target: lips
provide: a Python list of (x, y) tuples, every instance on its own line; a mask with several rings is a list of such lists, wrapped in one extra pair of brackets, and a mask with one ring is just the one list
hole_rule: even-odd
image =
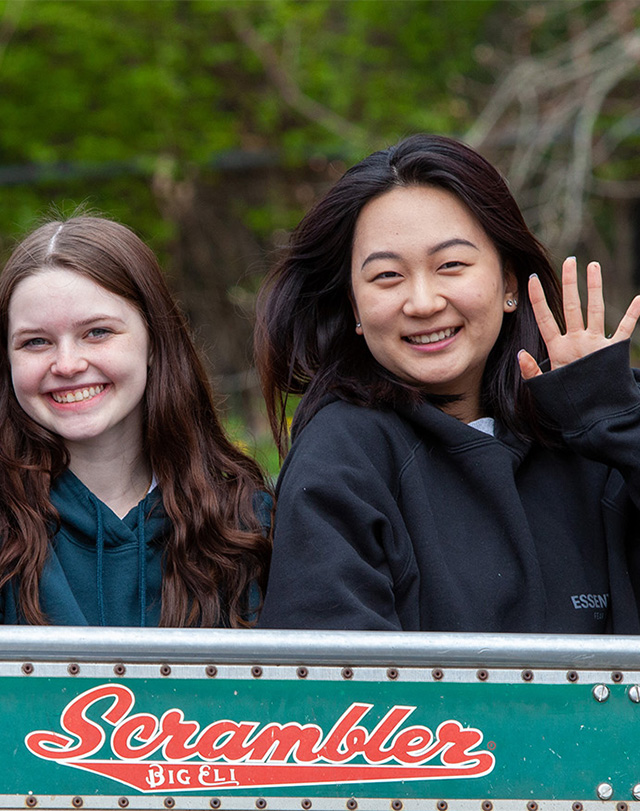
[(449, 327), (441, 330), (409, 336), (405, 336), (403, 340), (411, 344), (418, 345), (422, 345), (434, 343), (444, 340), (453, 336), (460, 330), (460, 327)]
[(80, 402), (89, 400), (101, 393), (105, 387), (104, 383), (96, 385), (81, 387), (64, 391), (51, 392), (51, 396), (54, 401), (60, 404)]

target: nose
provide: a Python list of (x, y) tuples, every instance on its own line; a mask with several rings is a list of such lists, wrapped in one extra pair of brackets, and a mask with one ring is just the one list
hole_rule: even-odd
[(446, 308), (447, 304), (447, 300), (440, 290), (436, 279), (421, 276), (415, 279), (407, 289), (407, 295), (403, 307), (403, 313), (410, 317), (427, 317), (439, 312)]
[(85, 371), (88, 367), (88, 362), (78, 347), (73, 342), (63, 341), (58, 344), (51, 368), (52, 373), (64, 377), (72, 377)]

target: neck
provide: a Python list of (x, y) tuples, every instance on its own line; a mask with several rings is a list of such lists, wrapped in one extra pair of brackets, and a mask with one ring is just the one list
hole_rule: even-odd
[(116, 452), (109, 453), (109, 448), (95, 449), (69, 447), (70, 459), (69, 468), (83, 483), (88, 489), (112, 510), (121, 519), (146, 496), (152, 479), (152, 472), (148, 458), (139, 449), (131, 448), (124, 453), (121, 448)]

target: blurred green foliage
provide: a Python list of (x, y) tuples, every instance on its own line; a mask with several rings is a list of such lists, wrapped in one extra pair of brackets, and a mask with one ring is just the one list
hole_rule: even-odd
[[(165, 264), (184, 279), (194, 268), (175, 268), (176, 245), (185, 235), (168, 196), (197, 188), (223, 189), (234, 167), (250, 175), (252, 166), (275, 166), (285, 173), (315, 173), (315, 184), (298, 179), (290, 196), (268, 182), (258, 195), (222, 197), (229, 213), (247, 228), (268, 257), (319, 191), (355, 160), (410, 133), (424, 130), (456, 135), (465, 134), (485, 105), (493, 88), (516, 58), (529, 59), (561, 44), (622, 3), (614, 0), (335, 0), (0, 0), (0, 252), (6, 253), (12, 241), (50, 211), (52, 204), (67, 214), (81, 203), (128, 223), (150, 243)], [(236, 413), (229, 416), (230, 431), (274, 471), (278, 468), (273, 450), (259, 432), (254, 444)], [(238, 267), (237, 279), (228, 283), (229, 301), (245, 303), (255, 293), (256, 279)], [(628, 176), (630, 166), (640, 167), (638, 155), (625, 154), (623, 163), (612, 158), (600, 172), (606, 180)], [(609, 107), (602, 125), (615, 127), (617, 110)]]

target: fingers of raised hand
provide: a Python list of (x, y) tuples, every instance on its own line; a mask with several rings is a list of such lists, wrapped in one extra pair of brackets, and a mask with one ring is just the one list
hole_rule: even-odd
[(547, 345), (560, 335), (560, 330), (555, 318), (547, 303), (545, 294), (540, 280), (535, 273), (529, 279), (528, 287), (529, 297), (537, 324), (543, 339)]
[(588, 293), (587, 312), (587, 331), (599, 335), (604, 335), (605, 329), (605, 308), (603, 294), (602, 277), (600, 265), (596, 262), (590, 262), (587, 267), (587, 289)]
[(565, 259), (562, 266), (562, 288), (563, 308), (567, 332), (582, 331), (584, 327), (577, 275), (577, 263), (576, 258), (572, 256)]
[(539, 365), (530, 353), (523, 349), (518, 354), (518, 361), (522, 377), (525, 381), (542, 374)]
[(626, 340), (630, 337), (633, 332), (640, 317), (640, 295), (634, 298), (627, 309), (612, 339), (615, 342)]

